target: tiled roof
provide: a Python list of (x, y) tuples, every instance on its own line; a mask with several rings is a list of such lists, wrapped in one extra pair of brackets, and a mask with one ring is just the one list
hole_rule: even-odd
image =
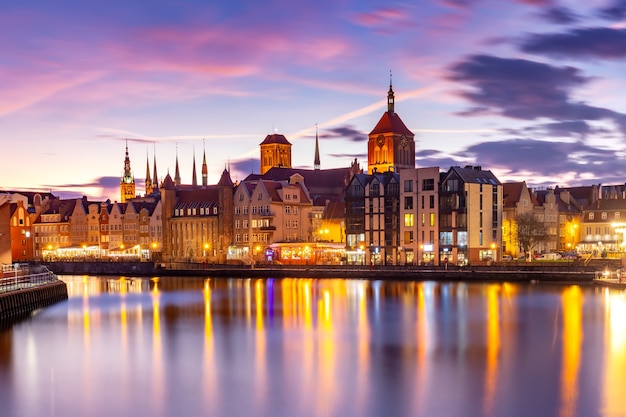
[(503, 207), (508, 208), (515, 208), (517, 204), (520, 200), (524, 184), (523, 182), (511, 182), (503, 184)]
[(287, 140), (285, 136), (281, 134), (273, 134), (271, 135), (267, 135), (261, 144), (261, 145), (270, 144), (282, 144), (291, 145), (291, 143)]
[(382, 134), (391, 132), (412, 137), (414, 137), (414, 135), (406, 126), (397, 113), (388, 111), (383, 114), (381, 118), (369, 135)]

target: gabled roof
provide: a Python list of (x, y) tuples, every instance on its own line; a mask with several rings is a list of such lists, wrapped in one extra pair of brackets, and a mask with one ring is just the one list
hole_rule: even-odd
[(508, 183), (503, 183), (503, 208), (515, 208), (517, 203), (521, 200), (521, 194), (524, 187), (524, 182), (510, 182)]
[(586, 207), (594, 203), (598, 198), (598, 189), (596, 185), (589, 186), (569, 187), (555, 187), (555, 193), (559, 193), (561, 189), (569, 192), (571, 197), (578, 201), (581, 206)]
[(394, 133), (404, 135), (413, 138), (414, 134), (408, 129), (397, 113), (388, 111), (383, 114), (381, 118), (369, 135), (383, 134), (388, 133)]
[(329, 220), (334, 219), (338, 219), (340, 220), (345, 219), (345, 202), (332, 201), (327, 203), (323, 214), (323, 218)]

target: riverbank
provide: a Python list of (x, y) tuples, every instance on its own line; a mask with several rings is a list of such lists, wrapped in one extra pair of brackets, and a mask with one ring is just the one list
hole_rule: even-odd
[(187, 263), (157, 264), (146, 262), (56, 262), (46, 264), (55, 274), (76, 275), (169, 276), (179, 276), (272, 278), (344, 278), (361, 279), (465, 281), (538, 281), (592, 283), (598, 272), (598, 267), (588, 267), (570, 264), (528, 264), (524, 263), (503, 265), (460, 267), (384, 266), (371, 267), (354, 265), (348, 266), (322, 265), (269, 265), (257, 266)]

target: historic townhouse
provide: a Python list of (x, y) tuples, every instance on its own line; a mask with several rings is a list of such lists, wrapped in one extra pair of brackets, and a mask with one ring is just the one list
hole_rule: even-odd
[(124, 245), (123, 216), (127, 203), (115, 203), (110, 208), (108, 217), (109, 221), (109, 251), (108, 256), (119, 256), (123, 254), (125, 249)]
[(42, 213), (37, 221), (34, 225), (34, 244), (35, 259), (52, 260), (67, 256), (67, 253), (59, 254), (57, 251), (61, 248), (69, 248), (71, 245), (70, 220), (72, 213), (76, 206), (76, 200), (58, 200), (52, 201), (48, 208)]
[(615, 257), (624, 252), (624, 248), (626, 244), (626, 199), (599, 199), (595, 204), (584, 209), (581, 225), (581, 241), (578, 246), (581, 251), (591, 253), (596, 256), (609, 257)]
[(230, 254), (231, 259), (239, 259), (250, 262), (269, 261), (276, 260), (287, 263), (299, 263), (313, 257), (310, 246), (304, 246), (300, 243), (308, 242), (311, 235), (312, 201), (302, 175), (295, 173), (286, 181), (280, 181), (257, 179), (244, 180), (236, 190), (234, 201), (234, 231), (235, 241)]
[(228, 249), (232, 241), (233, 231), (233, 198), (234, 186), (229, 173), (225, 168), (217, 185), (197, 186), (177, 185), (168, 174), (164, 180), (161, 189), (161, 197), (163, 225), (163, 245), (161, 255), (164, 262), (207, 262), (224, 263), (227, 259)]
[(489, 171), (482, 170), (481, 166), (467, 166), (463, 167), (451, 167), (449, 171), (442, 175), (439, 193), (440, 200), (439, 233), (440, 261), (453, 263), (461, 265), (479, 263), (486, 263), (500, 259), (502, 220), (502, 185), (496, 177)]
[[(518, 230), (516, 217), (524, 213), (532, 213), (537, 216), (539, 214), (534, 210), (539, 204), (535, 196), (527, 186), (525, 182), (511, 182), (502, 184), (503, 194), (502, 231), (502, 254), (511, 256), (517, 258), (522, 255), (518, 239)], [(545, 217), (542, 210), (541, 217)]]

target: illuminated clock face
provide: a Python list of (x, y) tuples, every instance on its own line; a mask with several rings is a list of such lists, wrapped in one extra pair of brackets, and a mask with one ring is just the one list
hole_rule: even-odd
[(376, 141), (379, 146), (383, 146), (385, 144), (385, 140), (384, 136), (381, 135), (377, 137)]

